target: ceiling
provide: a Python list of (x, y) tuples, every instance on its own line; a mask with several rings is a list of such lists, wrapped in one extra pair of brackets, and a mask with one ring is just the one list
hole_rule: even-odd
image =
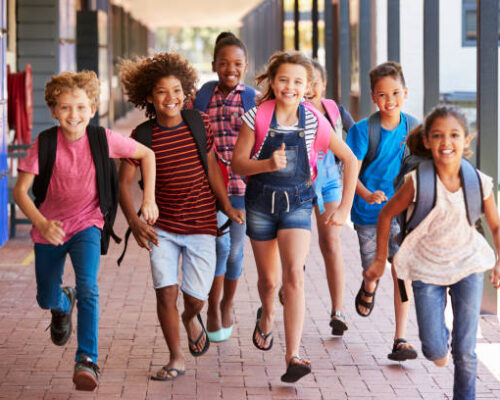
[(263, 0), (114, 0), (113, 3), (122, 6), (128, 11), (137, 19), (146, 25), (151, 28), (163, 27), (206, 26), (238, 26), (242, 17)]

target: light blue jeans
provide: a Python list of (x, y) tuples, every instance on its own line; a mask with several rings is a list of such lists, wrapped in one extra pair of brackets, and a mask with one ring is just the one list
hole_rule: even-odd
[[(229, 233), (216, 238), (216, 249), (217, 259), (215, 277), (224, 276), (230, 280), (237, 280), (241, 275), (242, 271), (244, 246), (246, 237), (246, 223), (241, 225), (233, 221), (229, 228)], [(244, 196), (230, 196), (229, 198), (233, 208), (240, 210), (244, 210)], [(223, 213), (219, 211), (217, 214), (217, 219), (219, 227), (227, 221), (228, 217)]]
[(451, 348), (455, 368), (453, 396), (453, 400), (475, 400), (475, 390), (477, 370), (477, 357), (475, 352), (476, 338), (482, 294), (483, 280), (483, 273), (475, 273), (449, 286), (443, 286), (424, 283), (420, 281), (412, 281), (420, 339), (422, 343), (422, 351), (425, 357), (430, 360), (439, 360), (447, 355), (449, 348), (449, 331), (445, 324), (444, 312), (446, 305), (446, 293), (449, 287), (453, 311), (453, 322)]
[(35, 272), (37, 284), (37, 301), (41, 308), (67, 313), (71, 310), (68, 298), (61, 288), (66, 255), (69, 254), (75, 273), (77, 305), (78, 309), (77, 324), (77, 334), (78, 346), (75, 359), (76, 362), (83, 353), (91, 358), (97, 364), (98, 352), (99, 293), (97, 281), (100, 259), (100, 244), (101, 232), (98, 228), (93, 226), (77, 233), (67, 242), (60, 246), (35, 243)]

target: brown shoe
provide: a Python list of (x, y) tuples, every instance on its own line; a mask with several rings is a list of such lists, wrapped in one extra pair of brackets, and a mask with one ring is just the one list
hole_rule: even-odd
[(73, 381), (76, 387), (76, 390), (93, 391), (97, 387), (98, 383), (98, 375), (100, 372), (99, 367), (93, 362), (91, 358), (85, 355), (81, 355), (78, 361), (76, 362), (74, 370)]

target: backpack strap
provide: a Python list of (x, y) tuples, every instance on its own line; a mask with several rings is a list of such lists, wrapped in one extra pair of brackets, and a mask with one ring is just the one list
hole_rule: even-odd
[(98, 126), (88, 125), (86, 129), (91, 152), (95, 167), (97, 186), (101, 211), (104, 215), (110, 202), (110, 192), (111, 188), (109, 187), (110, 175), (108, 165), (109, 155), (109, 151), (105, 129)]
[(334, 127), (336, 134), (342, 137), (342, 132), (337, 132), (336, 125), (337, 127), (337, 122), (340, 116), (340, 111), (337, 105), (334, 100), (328, 99), (323, 99), (322, 98), (321, 103), (325, 109), (328, 116), (331, 122), (331, 125)]
[(482, 187), (479, 175), (475, 167), (470, 162), (462, 158), (460, 171), (460, 175), (464, 197), (468, 220), (471, 225), (475, 225), (476, 222), (484, 212), (483, 195)]
[(40, 133), (38, 137), (38, 155), (39, 173), (35, 177), (32, 190), (35, 198), (34, 202), (37, 208), (45, 201), (46, 196), (56, 158), (57, 146), (57, 134), (58, 126), (55, 126)]
[(202, 116), (198, 110), (185, 109), (180, 112), (184, 121), (188, 126), (195, 140), (202, 163), (205, 172), (208, 176), (207, 146), (205, 125)]
[(241, 93), (241, 98), (244, 110), (246, 112), (252, 108), (255, 107), (256, 103), (255, 102), (256, 92), (252, 87), (245, 85), (245, 89)]
[(135, 129), (134, 139), (149, 148), (151, 148), (152, 136), (152, 132), (153, 126), (156, 120), (157, 119), (150, 119), (138, 125)]
[(376, 157), (378, 147), (380, 140), (380, 112), (378, 111), (372, 114), (371, 114), (367, 121), (368, 129), (368, 150), (362, 162), (362, 165), (358, 176), (361, 176), (369, 165), (373, 162)]
[(215, 80), (214, 81), (210, 81), (204, 84), (199, 90), (196, 95), (196, 98), (193, 105), (195, 109), (200, 111), (205, 112), (210, 102), (213, 92), (215, 88), (219, 82)]
[[(116, 167), (109, 165), (115, 161), (110, 159), (108, 143), (105, 128), (100, 126), (88, 125), (86, 129), (90, 148), (95, 167), (96, 177), (100, 208), (105, 222), (103, 229), (114, 239), (116, 243), (121, 243), (121, 238), (113, 231), (113, 226), (107, 223), (108, 217), (107, 213), (111, 213), (116, 204), (113, 204), (119, 190), (118, 185), (118, 181), (116, 173)], [(114, 222), (114, 216), (111, 221)]]
[(426, 160), (421, 162), (420, 162), (417, 168), (416, 191), (416, 198), (414, 211), (406, 225), (406, 231), (409, 232), (418, 226), (422, 220), (426, 217), (435, 205), (436, 199), (436, 173), (433, 161), (431, 160)]
[(268, 131), (269, 126), (270, 126), (274, 110), (275, 104), (275, 100), (268, 100), (261, 103), (257, 109), (255, 118), (254, 129), (255, 143), (252, 151), (251, 156), (252, 157), (259, 151), (262, 146)]

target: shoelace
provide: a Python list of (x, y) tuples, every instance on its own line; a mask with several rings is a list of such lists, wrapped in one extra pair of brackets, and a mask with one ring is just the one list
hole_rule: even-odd
[(49, 324), (45, 330), (46, 331), (54, 325), (57, 327), (57, 324), (61, 323), (62, 319), (68, 314), (66, 314), (62, 312), (52, 311), (53, 319), (50, 324)]

